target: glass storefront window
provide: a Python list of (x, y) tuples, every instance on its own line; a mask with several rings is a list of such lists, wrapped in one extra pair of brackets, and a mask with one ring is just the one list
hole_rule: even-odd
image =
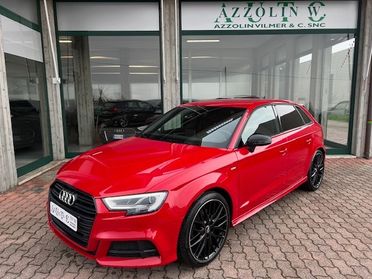
[(162, 112), (159, 37), (155, 35), (148, 35), (144, 36), (59, 36), (60, 59), (62, 67), (62, 79), (68, 151), (73, 152), (81, 152), (112, 140), (119, 139), (132, 135), (159, 117)]
[(0, 0), (0, 5), (11, 11), (16, 14), (21, 16), (26, 19), (34, 23), (39, 24), (38, 11), (37, 4), (37, 0)]
[(347, 147), (348, 142), (352, 75), (353, 71), (354, 34), (289, 34), (287, 35), (183, 35), (182, 40), (182, 70), (183, 84), (182, 88), (183, 102), (194, 100), (222, 98), (252, 97), (289, 99), (307, 106), (323, 127), (327, 146), (331, 148)]
[(37, 160), (50, 155), (50, 146), (49, 127), (47, 107), (45, 77), (44, 64), (40, 62), (6, 53), (5, 58), (7, 80), (10, 105), (11, 117), (16, 164), (17, 168), (21, 168)]

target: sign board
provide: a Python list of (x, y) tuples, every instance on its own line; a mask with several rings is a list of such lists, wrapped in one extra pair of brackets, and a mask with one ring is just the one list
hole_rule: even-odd
[(357, 29), (358, 1), (232, 1), (221, 1), (219, 2), (182, 2), (182, 30), (186, 31), (199, 30), (211, 30), (215, 31), (222, 30), (298, 30), (321, 29)]
[(0, 23), (3, 35), (3, 40), (4, 52), (21, 57), (41, 62), (43, 62), (43, 56), (42, 49), (41, 36), (40, 32), (34, 30), (26, 26), (4, 16), (0, 15)]
[(60, 31), (159, 31), (159, 12), (158, 3), (154, 2), (56, 2), (58, 29)]

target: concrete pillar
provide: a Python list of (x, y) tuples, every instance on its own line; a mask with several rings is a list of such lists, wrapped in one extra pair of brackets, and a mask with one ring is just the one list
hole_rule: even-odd
[(367, 128), (372, 124), (368, 124), (368, 108), (371, 107), (369, 99), (371, 98), (371, 84), (370, 80), (371, 70), (371, 65), (370, 61), (372, 46), (372, 1), (368, 0), (363, 0), (361, 6), (361, 12), (360, 33), (358, 55), (357, 61), (354, 63), (354, 67), (357, 67), (357, 76), (355, 96), (354, 122), (353, 129), (353, 134), (352, 153), (359, 157), (366, 157), (371, 156), (371, 148), (369, 144), (371, 140), (371, 128)]
[(297, 78), (290, 78), (299, 74), (295, 71), (296, 61), (295, 56), (296, 52), (296, 48), (295, 41), (293, 40), (289, 40), (291, 41), (286, 42), (286, 49), (287, 53), (286, 58), (287, 63), (286, 76), (286, 90), (285, 95), (286, 93), (286, 98), (289, 99), (294, 100), (294, 83), (296, 79)]
[(179, 51), (180, 47), (179, 24), (180, 21), (179, 16), (179, 0), (161, 0), (161, 44), (162, 46), (163, 72), (162, 76), (163, 80), (162, 87), (163, 85), (163, 107), (165, 112), (180, 104), (180, 61), (180, 53)]
[(60, 85), (57, 83), (53, 83), (53, 78), (55, 77), (52, 53), (51, 48), (52, 46), (57, 54), (56, 45), (56, 35), (54, 21), (53, 0), (47, 0), (48, 14), (49, 16), (53, 41), (53, 45), (51, 45), (48, 34), (46, 15), (43, 0), (40, 0), (40, 10), (42, 33), (44, 60), (46, 71), (46, 80), (48, 96), (50, 125), (51, 129), (51, 137), (53, 158), (56, 160), (60, 160), (65, 158), (64, 132), (63, 128), (62, 111), (60, 89)]
[(7, 82), (5, 60), (3, 45), (3, 36), (1, 20), (0, 21), (0, 192), (5, 191), (11, 187), (15, 186), (17, 183), (17, 178), (14, 149), (12, 133), (11, 118)]
[[(366, 152), (365, 157), (369, 159), (372, 158), (372, 69), (370, 69), (369, 76), (370, 76), (369, 89), (369, 95), (368, 114), (368, 123), (366, 137)], [(372, 53), (371, 55), (371, 64), (372, 62)]]
[(124, 100), (131, 99), (131, 94), (130, 81), (129, 76), (130, 78), (129, 71), (129, 67), (125, 65), (124, 66), (124, 61), (121, 61), (120, 73), (121, 83), (121, 99)]
[(323, 65), (323, 35), (313, 36), (313, 41), (312, 43), (313, 47), (312, 51), (311, 74), (310, 93), (309, 106), (309, 110), (314, 116), (322, 125), (327, 124), (322, 122), (320, 105), (321, 103), (322, 83), (323, 73), (322, 69)]
[(77, 111), (79, 141), (79, 145), (86, 146), (92, 146), (94, 142), (94, 110), (92, 86), (90, 67), (89, 40), (87, 36), (75, 36), (73, 41), (74, 73), (74, 82)]

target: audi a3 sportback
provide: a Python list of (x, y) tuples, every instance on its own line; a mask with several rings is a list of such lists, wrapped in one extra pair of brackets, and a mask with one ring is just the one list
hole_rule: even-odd
[(105, 266), (142, 267), (168, 264), (178, 259), (192, 266), (200, 266), (210, 263), (219, 253), (225, 242), (230, 226), (235, 226), (260, 210), (274, 202), (301, 185), (311, 191), (317, 190), (323, 180), (325, 153), (321, 127), (304, 107), (288, 101), (235, 99), (198, 102), (181, 105), (167, 113), (136, 136), (107, 144), (84, 153), (65, 164), (60, 170), (50, 188), (48, 205), (49, 223), (54, 233), (75, 250)]

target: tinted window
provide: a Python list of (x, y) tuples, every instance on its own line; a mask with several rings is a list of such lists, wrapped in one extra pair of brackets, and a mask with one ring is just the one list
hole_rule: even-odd
[(151, 105), (145, 102), (138, 102), (139, 107), (145, 109), (149, 110), (150, 108), (151, 110)]
[(311, 123), (311, 120), (308, 116), (303, 110), (303, 108), (296, 106), (298, 107), (296, 107), (298, 111), (302, 117), (304, 121), (306, 124)]
[(249, 118), (247, 123), (243, 131), (241, 139), (242, 143), (246, 143), (247, 139), (254, 134), (261, 134), (265, 135), (272, 136), (279, 133), (278, 123), (273, 110), (271, 106), (265, 106), (267, 107), (262, 107), (255, 110)]
[(232, 136), (245, 110), (241, 108), (213, 107), (207, 106), (203, 107), (197, 106), (192, 106), (188, 107), (179, 107), (172, 110), (166, 114), (160, 119), (150, 126), (139, 136), (158, 140), (211, 147), (226, 148), (230, 142)]
[(275, 105), (281, 123), (282, 129), (283, 131), (287, 131), (301, 126), (305, 124), (304, 123), (298, 111), (291, 105)]

